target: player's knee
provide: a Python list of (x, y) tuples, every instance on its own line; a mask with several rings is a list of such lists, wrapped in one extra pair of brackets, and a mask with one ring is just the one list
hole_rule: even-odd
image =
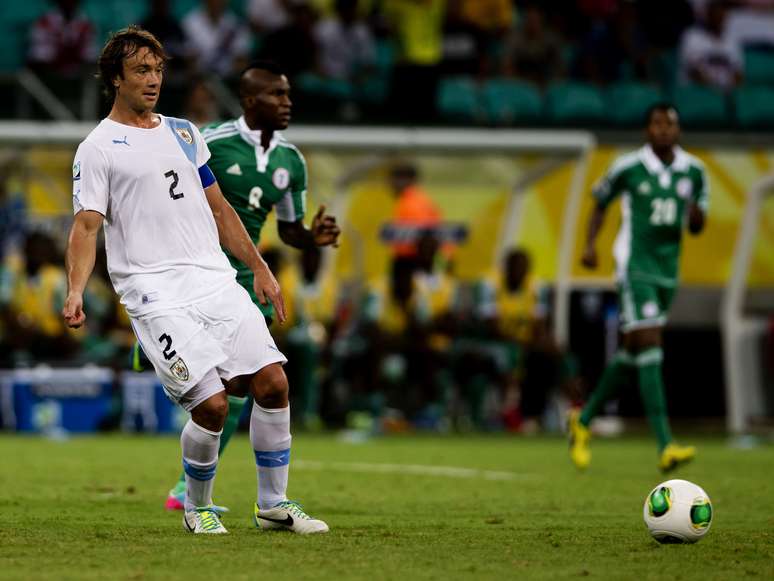
[(209, 398), (197, 406), (191, 411), (191, 415), (194, 422), (206, 429), (213, 431), (220, 431), (223, 427), (228, 411), (228, 401), (225, 390)]
[(253, 376), (251, 384), (254, 398), (257, 404), (263, 407), (271, 409), (284, 407), (287, 405), (289, 388), (288, 382), (285, 374), (280, 364), (273, 364), (261, 370)]

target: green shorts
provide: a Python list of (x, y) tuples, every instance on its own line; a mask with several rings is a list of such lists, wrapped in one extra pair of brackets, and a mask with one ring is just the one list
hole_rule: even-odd
[(621, 308), (620, 321), (622, 331), (626, 332), (638, 329), (665, 325), (667, 318), (667, 313), (674, 297), (675, 288), (636, 280), (619, 281), (618, 285), (620, 308)]

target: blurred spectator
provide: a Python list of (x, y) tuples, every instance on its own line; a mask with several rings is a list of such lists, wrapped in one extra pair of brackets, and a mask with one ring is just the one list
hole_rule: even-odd
[[(475, 72), (485, 74), (492, 72), (491, 67), (492, 56), (496, 56), (497, 49), (502, 45), (502, 38), (511, 27), (514, 15), (512, 0), (449, 0), (448, 15), (449, 19), (458, 22), (459, 27), (470, 32), (471, 36), (476, 67)], [(446, 47), (444, 58), (448, 58), (448, 45), (449, 31), (447, 27), (445, 43)]]
[(358, 18), (358, 0), (335, 0), (335, 16), (321, 20), (315, 27), (314, 32), (318, 47), (318, 54), (319, 72), (325, 77), (342, 80), (352, 81), (356, 76), (363, 73), (373, 64), (375, 53), (374, 41), (370, 31), (364, 22)]
[[(531, 430), (537, 427), (545, 409), (549, 391), (559, 383), (562, 358), (550, 332), (548, 324), (548, 309), (545, 293), (532, 274), (530, 257), (524, 250), (516, 248), (508, 252), (503, 262), (502, 270), (488, 280), (483, 282), (478, 293), (479, 298), (478, 315), (490, 322), (490, 330), (497, 339), (499, 346), (496, 352), (496, 360), (503, 370), (503, 382), (506, 388), (505, 399), (512, 402), (520, 401), (520, 415), (526, 423), (524, 429)], [(518, 390), (519, 397), (509, 394), (508, 390)]]
[(192, 11), (183, 19), (182, 27), (197, 70), (202, 73), (214, 73), (225, 78), (237, 73), (247, 64), (250, 45), (249, 29), (241, 24), (235, 14), (227, 8), (228, 0), (204, 0), (202, 6)]
[(258, 34), (268, 34), (279, 30), (290, 25), (292, 20), (292, 6), (302, 3), (307, 3), (303, 0), (249, 0), (247, 4), (246, 11), (250, 24), (254, 31)]
[(727, 10), (725, 0), (712, 0), (707, 4), (704, 25), (691, 28), (684, 33), (680, 49), (680, 80), (684, 83), (694, 82), (727, 91), (732, 89), (741, 82), (743, 74), (743, 57), (741, 46), (733, 39), (726, 34), (725, 27)]
[(561, 41), (557, 34), (548, 27), (545, 20), (545, 15), (538, 5), (531, 3), (525, 9), (518, 25), (508, 35), (503, 53), (503, 74), (515, 76), (543, 85), (555, 78), (562, 76)]
[(317, 47), (314, 35), (314, 29), (316, 14), (307, 2), (296, 1), (290, 4), (289, 11), (292, 17), (287, 24), (269, 33), (264, 37), (260, 50), (261, 58), (278, 63), (289, 79), (293, 80), (298, 74), (312, 70), (316, 67), (317, 55)]
[(71, 75), (79, 73), (84, 66), (92, 66), (96, 57), (95, 28), (92, 22), (79, 11), (79, 0), (55, 0), (56, 7), (45, 13), (33, 24), (30, 34), (28, 61), (30, 67), (37, 71)]
[(4, 342), (10, 346), (10, 354), (17, 360), (6, 362), (11, 364), (36, 362), (42, 360), (65, 359), (75, 354), (79, 345), (73, 338), (73, 334), (65, 326), (60, 313), (66, 292), (66, 275), (54, 241), (49, 235), (39, 232), (27, 234), (24, 244), (21, 260), (9, 263), (8, 294), (3, 298), (7, 301), (1, 307)]
[(185, 68), (189, 55), (186, 45), (185, 35), (180, 25), (170, 11), (170, 0), (150, 0), (150, 12), (143, 21), (140, 26), (150, 32), (163, 44), (165, 51), (171, 58), (168, 65), (171, 69), (176, 70)]
[(219, 120), (219, 109), (218, 104), (211, 90), (204, 79), (199, 78), (193, 80), (190, 84), (189, 92), (186, 99), (183, 117), (191, 121), (196, 125), (200, 127)]
[(435, 113), (435, 102), (438, 79), (438, 66), (441, 62), (443, 54), (443, 27), (446, 5), (446, 0), (384, 0), (383, 9), (398, 46), (399, 58), (392, 80), (392, 106), (399, 115), (414, 122), (426, 122), (432, 119)]
[(9, 252), (15, 249), (20, 243), (25, 233), (27, 216), (25, 198), (23, 194), (10, 191), (10, 169), (14, 159), (0, 165), (0, 265)]
[(580, 0), (579, 5), (581, 15), (586, 21), (579, 39), (573, 65), (573, 76), (581, 80), (602, 84), (610, 83), (619, 79), (621, 75), (621, 65), (624, 57), (616, 30), (617, 1), (613, 0)]
[(442, 217), (441, 211), (432, 199), (419, 184), (419, 172), (415, 165), (408, 163), (399, 163), (390, 169), (390, 186), (396, 199), (396, 203), (393, 213), (393, 224), (398, 231), (398, 239), (393, 245), (393, 254), (398, 257), (415, 257), (417, 253), (417, 239), (422, 230), (437, 226), (441, 223)]

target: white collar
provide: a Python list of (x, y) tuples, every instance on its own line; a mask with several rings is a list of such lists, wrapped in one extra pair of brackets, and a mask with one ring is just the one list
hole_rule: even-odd
[(658, 175), (669, 170), (684, 172), (690, 167), (688, 155), (680, 146), (674, 146), (673, 150), (674, 154), (674, 159), (671, 165), (667, 168), (658, 156), (654, 152), (650, 144), (645, 144), (640, 151), (640, 159), (650, 173)]
[(258, 172), (262, 173), (266, 171), (270, 155), (282, 138), (280, 133), (276, 131), (273, 134), (268, 147), (265, 151), (261, 142), (262, 130), (252, 130), (247, 125), (244, 116), (240, 116), (237, 121), (237, 129), (241, 137), (248, 143), (254, 146), (256, 154), (256, 168)]

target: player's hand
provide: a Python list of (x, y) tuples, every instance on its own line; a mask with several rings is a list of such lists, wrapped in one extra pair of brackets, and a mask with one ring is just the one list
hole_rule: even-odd
[(316, 246), (326, 246), (331, 245), (338, 248), (338, 237), (340, 234), (340, 230), (336, 223), (336, 218), (331, 215), (325, 215), (326, 205), (321, 205), (318, 210), (313, 219), (311, 227), (312, 235)]
[(598, 262), (597, 254), (595, 248), (591, 246), (587, 246), (584, 251), (582, 255), (581, 260), (582, 265), (589, 269), (596, 269)]
[(69, 328), (78, 328), (86, 321), (86, 316), (83, 310), (83, 298), (81, 293), (70, 292), (67, 296), (65, 302), (62, 312), (65, 322)]
[(254, 290), (257, 297), (261, 304), (266, 305), (270, 302), (274, 307), (280, 324), (284, 323), (286, 319), (285, 307), (280, 287), (276, 279), (264, 262), (262, 267), (254, 271)]

